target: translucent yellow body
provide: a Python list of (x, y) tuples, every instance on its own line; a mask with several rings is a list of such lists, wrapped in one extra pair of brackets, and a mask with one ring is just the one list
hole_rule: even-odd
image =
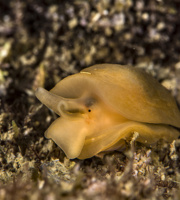
[(161, 139), (171, 141), (179, 136), (179, 131), (175, 128), (180, 128), (180, 113), (175, 101), (168, 91), (149, 75), (138, 69), (132, 67), (119, 65), (107, 64), (102, 64), (90, 67), (83, 70), (79, 73), (68, 77), (61, 81), (49, 92), (40, 87), (36, 92), (37, 98), (44, 104), (55, 112), (60, 116), (48, 129), (45, 134), (46, 138), (52, 138), (59, 147), (64, 151), (68, 158), (78, 158), (83, 159), (91, 157), (102, 151), (109, 151), (118, 149), (123, 147), (125, 140), (129, 140), (135, 131), (139, 133), (137, 141), (149, 144), (151, 144)]

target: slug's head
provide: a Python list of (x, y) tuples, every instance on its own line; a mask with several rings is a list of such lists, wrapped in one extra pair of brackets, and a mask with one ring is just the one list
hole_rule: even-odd
[[(107, 108), (103, 101), (95, 95), (85, 92), (81, 97), (77, 98), (67, 98), (59, 96), (42, 88), (38, 88), (36, 92), (37, 98), (41, 100), (41, 102), (58, 114), (60, 116), (48, 129), (45, 133), (45, 136), (54, 140), (57, 145), (63, 149), (63, 150), (69, 158), (75, 158), (79, 156), (81, 152), (85, 142), (86, 138), (96, 138), (96, 136), (101, 130), (106, 128), (111, 125), (119, 123), (119, 115), (115, 112), (113, 112)], [(121, 120), (124, 120), (123, 116)]]

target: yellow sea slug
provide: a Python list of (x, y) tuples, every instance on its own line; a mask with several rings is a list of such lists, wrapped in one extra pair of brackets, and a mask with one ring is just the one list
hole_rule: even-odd
[(76, 158), (83, 159), (91, 157), (101, 152), (108, 151), (117, 150), (123, 147), (125, 140), (129, 140), (135, 131), (139, 133), (137, 141), (148, 144), (154, 143), (160, 139), (164, 139), (170, 141), (177, 138), (180, 134), (178, 130), (180, 127), (180, 112), (175, 101), (167, 89), (166, 89), (151, 76), (139, 69), (132, 67), (113, 64), (98, 64), (84, 69), (79, 73), (69, 76), (60, 81), (52, 90), (48, 91), (42, 88), (38, 88), (36, 92), (37, 98), (44, 104), (55, 112), (61, 117), (55, 120), (45, 133), (45, 136), (52, 139), (65, 153), (69, 159)]

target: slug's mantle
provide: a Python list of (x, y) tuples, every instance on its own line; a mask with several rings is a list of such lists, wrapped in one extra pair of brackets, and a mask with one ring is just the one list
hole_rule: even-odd
[(108, 151), (117, 150), (123, 147), (124, 141), (130, 139), (135, 131), (139, 133), (137, 141), (144, 143), (151, 144), (161, 139), (171, 141), (179, 136), (179, 131), (175, 128), (180, 128), (180, 113), (175, 101), (168, 91), (152, 77), (141, 70), (134, 67), (111, 64), (99, 64), (82, 70), (81, 72), (67, 77), (60, 81), (52, 90), (48, 91), (42, 88), (38, 88), (36, 92), (37, 98), (44, 104), (55, 112), (61, 117), (55, 120), (45, 133), (45, 137), (50, 138), (64, 151), (68, 158), (76, 158), (83, 159), (91, 157), (102, 151)]

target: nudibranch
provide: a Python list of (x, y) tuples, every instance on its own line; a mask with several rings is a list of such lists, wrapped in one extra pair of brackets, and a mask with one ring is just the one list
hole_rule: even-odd
[(148, 144), (152, 144), (161, 139), (171, 141), (177, 138), (180, 134), (178, 128), (180, 128), (180, 112), (175, 101), (167, 89), (166, 89), (152, 77), (140, 69), (129, 66), (125, 66), (113, 64), (98, 64), (84, 69), (79, 73), (69, 76), (60, 81), (54, 88), (49, 91), (39, 87), (36, 92), (37, 98), (61, 117), (55, 120), (45, 133), (45, 138), (51, 138), (65, 153), (69, 159), (77, 158), (82, 159), (89, 158), (101, 152), (117, 150), (122, 149), (126, 141), (130, 140), (134, 133), (139, 132), (136, 141)]

